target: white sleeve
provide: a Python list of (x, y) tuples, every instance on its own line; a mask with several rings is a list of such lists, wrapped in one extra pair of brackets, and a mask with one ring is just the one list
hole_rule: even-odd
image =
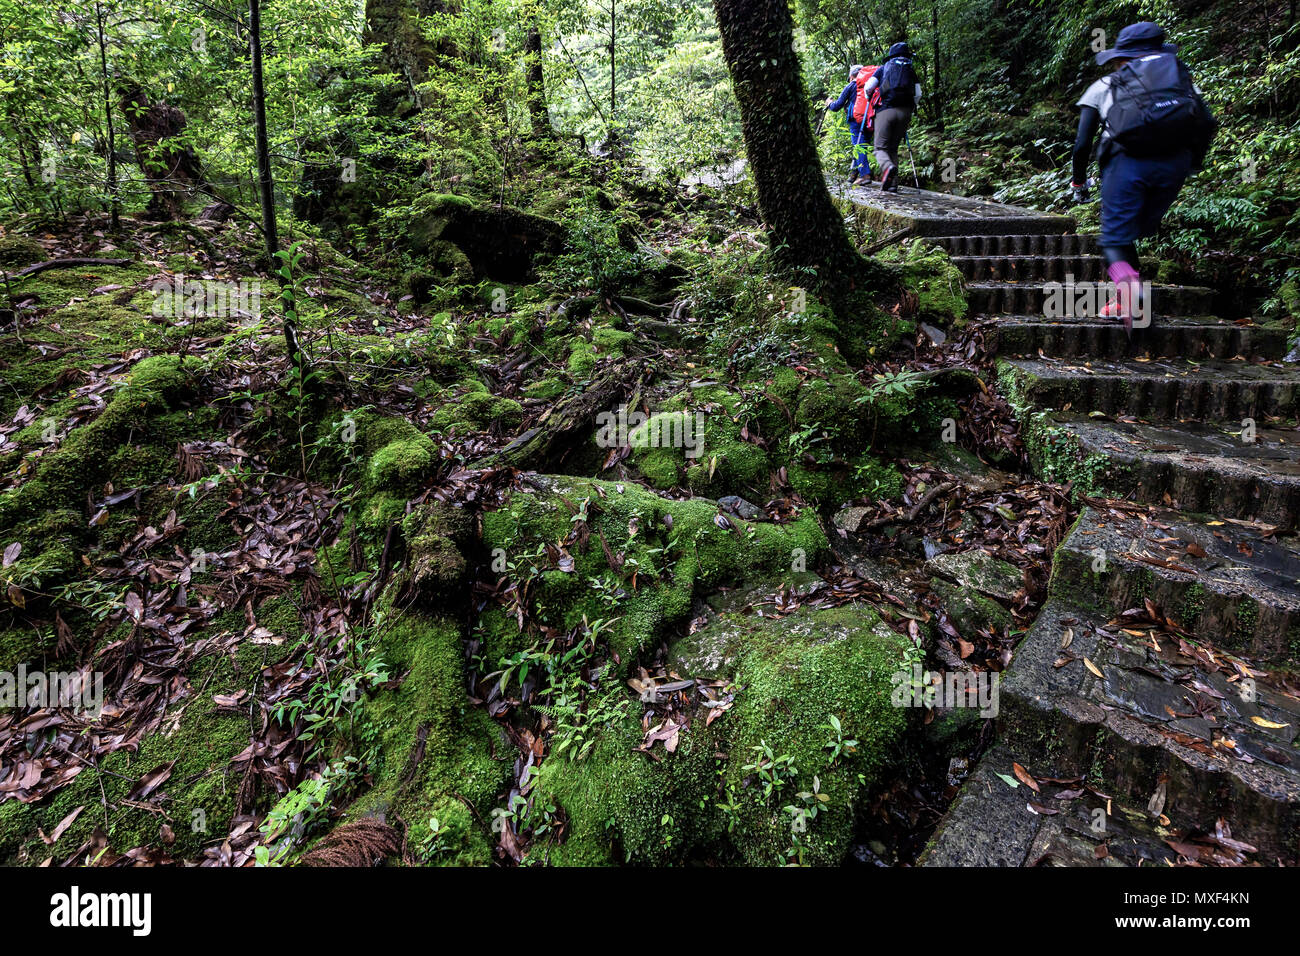
[(879, 86), (879, 80), (877, 76), (874, 75), (870, 78), (869, 78), (863, 88), (865, 92), (869, 93)]
[(922, 89), (921, 85), (918, 81), (916, 84), (915, 82), (914, 99), (916, 104), (919, 105), (922, 95)]

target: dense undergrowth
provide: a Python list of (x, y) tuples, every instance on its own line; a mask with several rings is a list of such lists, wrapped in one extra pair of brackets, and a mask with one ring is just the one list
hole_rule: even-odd
[[(558, 176), (517, 219), (557, 236), (513, 282), (491, 278), (457, 223), (483, 209), (473, 199), (433, 194), (406, 208), (406, 239), (362, 265), (318, 238), (298, 242), (288, 260), (308, 373), (295, 372), (278, 331), (279, 294), (261, 269), (254, 233), (236, 224), (199, 223), (200, 238), (133, 227), (108, 237), (95, 218), (11, 221), (3, 243), (10, 268), (63, 255), (124, 257), (126, 265), (55, 268), (10, 284), (14, 320), (4, 334), (0, 517), (8, 600), (0, 641), (4, 667), (105, 675), (100, 713), (27, 708), (1, 717), (6, 798), (0, 805), (0, 853), (6, 861), (280, 863), (334, 858), (341, 826), (380, 819), (400, 835), (397, 845), (358, 835), (347, 845), (411, 863), (837, 862), (846, 856), (875, 793), (908, 755), (918, 715), (887, 705), (894, 673), (932, 648), (945, 613), (878, 590), (832, 553), (830, 516), (846, 505), (912, 499), (926, 489), (903, 450), (933, 446), (950, 418), (975, 448), (972, 380), (946, 372), (947, 358), (906, 369), (916, 321), (959, 329), (965, 309), (944, 257), (915, 246), (896, 254), (903, 293), (859, 321), (892, 332), (852, 364), (840, 352), (844, 319), (766, 269), (758, 224), (706, 191), (622, 186), (584, 164)], [(261, 282), (261, 310), (214, 315), (159, 314), (159, 291), (180, 276)], [(575, 402), (591, 392), (640, 417), (612, 440)], [(1012, 625), (997, 609), (967, 626), (985, 628), (992, 656)], [(649, 438), (699, 423), (698, 437), (665, 446)], [(566, 439), (555, 446), (516, 441), (556, 427)]]

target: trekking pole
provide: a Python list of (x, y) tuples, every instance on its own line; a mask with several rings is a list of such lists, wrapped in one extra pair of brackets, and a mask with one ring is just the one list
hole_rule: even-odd
[(913, 170), (915, 186), (920, 191), (919, 180), (916, 169), (914, 154), (910, 146), (910, 139), (909, 135), (905, 133), (904, 142), (907, 147)]

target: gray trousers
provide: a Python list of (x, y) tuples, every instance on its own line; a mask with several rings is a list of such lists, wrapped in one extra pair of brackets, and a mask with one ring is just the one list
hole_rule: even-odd
[(913, 114), (913, 109), (897, 107), (883, 109), (875, 114), (874, 151), (878, 168), (883, 172), (886, 165), (898, 166), (898, 149), (909, 127)]

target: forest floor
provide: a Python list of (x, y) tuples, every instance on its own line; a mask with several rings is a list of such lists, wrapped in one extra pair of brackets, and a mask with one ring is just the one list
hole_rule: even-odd
[[(0, 668), (103, 676), (103, 706), (95, 713), (32, 705), (0, 714), (0, 861), (31, 864), (163, 862), (650, 863), (916, 863), (953, 800), (963, 794), (925, 858), (932, 862), (1163, 860), (1226, 863), (1294, 858), (1297, 615), (1295, 373), (1280, 363), (1285, 331), (1200, 316), (1197, 289), (1157, 290), (1177, 307), (1129, 344), (1116, 324), (1041, 319), (1045, 283), (1093, 268), (1087, 240), (1050, 228), (947, 230), (888, 251), (906, 290), (883, 306), (911, 329), (901, 345), (850, 365), (786, 299), (795, 289), (746, 296), (738, 251), (758, 247), (755, 221), (723, 213), (694, 191), (640, 200), (640, 246), (666, 253), (617, 294), (521, 278), (467, 306), (439, 302), (424, 277), (351, 261), (323, 242), (306, 242), (296, 275), (308, 380), (288, 360), (252, 230), (211, 221), (111, 236), (92, 218), (1, 239), (9, 293), (0, 315), (0, 539), (9, 607), (0, 630)], [(209, 283), (261, 281), (262, 307), (159, 315), (160, 291), (178, 277)], [(908, 706), (912, 693), (954, 674), (1002, 677), (998, 721), (970, 706)], [(699, 421), (702, 454), (637, 441), (653, 425), (688, 430)], [(621, 409), (647, 418), (610, 441), (597, 414)], [(68, 257), (129, 260), (20, 274), (30, 263)], [(731, 290), (723, 309), (710, 311), (703, 285)]]

